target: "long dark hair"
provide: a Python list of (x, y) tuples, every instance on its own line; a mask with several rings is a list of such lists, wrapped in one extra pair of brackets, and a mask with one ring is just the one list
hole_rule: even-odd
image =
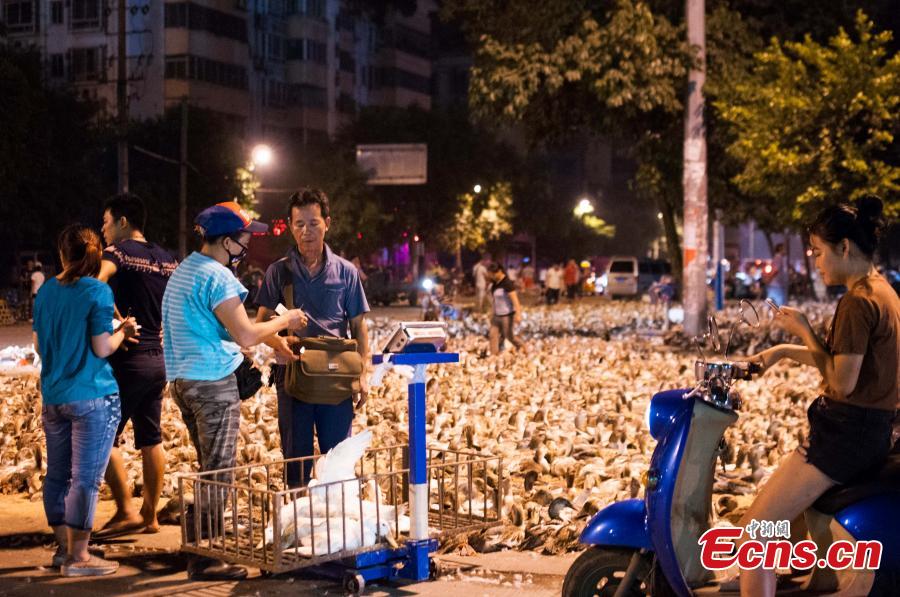
[(61, 284), (67, 284), (85, 276), (95, 276), (99, 273), (102, 256), (102, 247), (100, 239), (97, 233), (89, 227), (79, 224), (73, 224), (66, 227), (59, 235), (57, 244), (59, 252), (63, 260), (63, 271), (59, 277)]
[(853, 242), (867, 258), (872, 259), (878, 247), (881, 234), (885, 224), (882, 214), (883, 210), (883, 203), (881, 199), (872, 195), (866, 195), (857, 200), (854, 206), (842, 204), (827, 207), (820, 213), (809, 227), (808, 232), (821, 238), (825, 241), (833, 245), (847, 239)]

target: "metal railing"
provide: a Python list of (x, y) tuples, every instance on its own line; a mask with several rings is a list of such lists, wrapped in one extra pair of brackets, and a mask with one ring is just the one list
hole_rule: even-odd
[[(409, 537), (409, 473), (406, 445), (368, 450), (356, 467), (357, 478), (307, 486), (308, 471), (321, 456), (298, 458), (184, 475), (179, 478), (183, 551), (280, 573), (381, 549), (399, 547)], [(502, 458), (463, 451), (429, 449), (427, 466), (429, 487), (428, 522), (431, 538), (441, 538), (499, 525), (504, 485)], [(301, 487), (288, 487), (286, 482), (288, 466), (299, 466)], [(194, 496), (191, 506), (185, 502), (188, 495)]]

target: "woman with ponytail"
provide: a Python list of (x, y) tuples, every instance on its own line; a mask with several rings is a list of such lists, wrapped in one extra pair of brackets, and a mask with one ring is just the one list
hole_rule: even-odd
[(90, 554), (88, 548), (100, 483), (106, 468), (120, 416), (118, 388), (106, 358), (118, 349), (124, 340), (136, 334), (135, 321), (129, 317), (114, 331), (114, 303), (110, 286), (96, 279), (102, 259), (102, 246), (97, 232), (80, 225), (71, 225), (63, 230), (57, 241), (63, 272), (43, 284), (35, 299), (33, 328), (35, 348), (41, 357), (42, 420), (47, 444), (47, 469), (43, 491), (45, 513), (59, 545), (52, 563), (60, 568), (62, 576), (98, 576), (115, 573), (119, 564)]
[[(786, 458), (765, 485), (741, 521), (741, 527), (756, 521), (794, 520), (830, 487), (851, 482), (883, 465), (892, 446), (892, 425), (898, 405), (898, 369), (900, 362), (900, 300), (888, 282), (876, 270), (874, 260), (884, 222), (881, 199), (869, 196), (859, 200), (855, 206), (839, 205), (825, 208), (809, 227), (809, 239), (815, 258), (815, 264), (826, 285), (844, 285), (848, 290), (837, 306), (825, 340), (818, 338), (801, 310), (780, 306), (774, 321), (803, 342), (797, 345), (780, 344), (748, 358), (766, 369), (785, 358), (817, 368), (822, 377), (818, 398), (808, 407), (809, 433), (807, 442)], [(741, 571), (741, 595), (766, 596), (775, 594), (775, 571), (758, 569)]]

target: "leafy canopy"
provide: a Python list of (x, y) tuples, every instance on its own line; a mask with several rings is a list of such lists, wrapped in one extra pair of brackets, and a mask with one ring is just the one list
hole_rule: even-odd
[(889, 55), (891, 32), (876, 32), (874, 24), (861, 12), (857, 13), (855, 37), (842, 29), (824, 45), (807, 36), (802, 42), (781, 43), (774, 38), (766, 49), (756, 54), (753, 68), (722, 90), (714, 106), (728, 126), (731, 139), (726, 151), (741, 165), (732, 180), (741, 191), (760, 202), (760, 207), (785, 224), (798, 225), (826, 205), (855, 198), (871, 192), (884, 198), (888, 216), (900, 216), (900, 54)]

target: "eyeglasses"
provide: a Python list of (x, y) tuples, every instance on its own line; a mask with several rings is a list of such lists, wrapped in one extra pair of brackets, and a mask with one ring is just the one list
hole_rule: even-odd
[(247, 251), (249, 250), (249, 247), (243, 244), (234, 238), (230, 237), (226, 237), (230, 240), (239, 246), (242, 250)]

